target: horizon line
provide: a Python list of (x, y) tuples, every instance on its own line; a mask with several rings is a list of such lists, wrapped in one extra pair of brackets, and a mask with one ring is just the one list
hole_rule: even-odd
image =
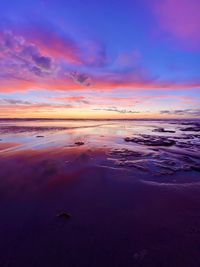
[(115, 121), (136, 120), (200, 120), (200, 118), (195, 118), (197, 117), (191, 118), (115, 118), (111, 119), (107, 118), (39, 118), (35, 117), (27, 118), (5, 118), (1, 117), (0, 120), (86, 120), (84, 121), (91, 120), (112, 121), (116, 120)]

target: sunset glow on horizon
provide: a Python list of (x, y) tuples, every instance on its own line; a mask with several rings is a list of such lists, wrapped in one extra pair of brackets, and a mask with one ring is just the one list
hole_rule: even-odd
[(199, 73), (200, 51), (200, 19), (199, 15), (200, 5), (199, 0), (155, 0), (151, 1), (143, 0), (106, 1), (78, 0), (73, 1), (55, 0), (49, 1), (43, 0), (1, 2), (0, 29), (0, 118), (54, 118), (97, 119), (150, 118), (200, 118), (200, 80)]

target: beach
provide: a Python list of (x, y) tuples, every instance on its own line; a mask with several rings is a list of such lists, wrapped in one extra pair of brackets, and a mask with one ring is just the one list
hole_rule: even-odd
[(1, 253), (0, 266), (10, 267), (17, 266), (65, 266), (69, 267), (88, 266), (96, 267), (109, 266), (119, 267), (140, 266), (171, 266), (192, 267), (200, 266), (199, 248), (200, 244), (200, 144), (200, 121), (178, 120), (36, 120), (2, 120), (0, 122), (0, 202), (1, 220), (0, 235), (0, 247)]

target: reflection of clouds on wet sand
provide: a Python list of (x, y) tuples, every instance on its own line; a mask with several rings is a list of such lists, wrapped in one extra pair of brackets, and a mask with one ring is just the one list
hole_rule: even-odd
[[(101, 150), (103, 161), (98, 162), (98, 166), (103, 166), (107, 168), (113, 168), (118, 169), (123, 168), (131, 172), (139, 173), (144, 176), (144, 179), (154, 181), (179, 183), (189, 182), (189, 180), (174, 177), (185, 173), (189, 174), (188, 178), (192, 181), (198, 181), (200, 165), (200, 159), (199, 155), (200, 147), (200, 135), (193, 129), (198, 129), (199, 122), (160, 121), (93, 121), (44, 120), (14, 121), (10, 120), (2, 123), (0, 131), (2, 139), (1, 144), (2, 148), (0, 153), (17, 155), (20, 150), (21, 155), (27, 155), (27, 151), (35, 151), (35, 153), (42, 153), (43, 157), (53, 155), (59, 159), (63, 152), (67, 155), (74, 151), (74, 153), (79, 153), (80, 149), (77, 144), (81, 144), (86, 157), (90, 165), (97, 165), (94, 160), (97, 156), (93, 155), (93, 161), (88, 154), (88, 150), (97, 151)], [(76, 164), (76, 168), (86, 162), (81, 158)], [(72, 166), (68, 163), (67, 167)]]

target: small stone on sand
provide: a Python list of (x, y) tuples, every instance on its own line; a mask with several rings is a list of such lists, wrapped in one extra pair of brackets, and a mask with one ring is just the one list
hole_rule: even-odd
[(66, 212), (59, 212), (61, 213), (57, 214), (57, 217), (65, 219), (67, 219), (71, 218), (71, 214), (70, 214)]
[(75, 142), (75, 145), (79, 146), (84, 145), (84, 142), (80, 141), (76, 141), (78, 142)]

